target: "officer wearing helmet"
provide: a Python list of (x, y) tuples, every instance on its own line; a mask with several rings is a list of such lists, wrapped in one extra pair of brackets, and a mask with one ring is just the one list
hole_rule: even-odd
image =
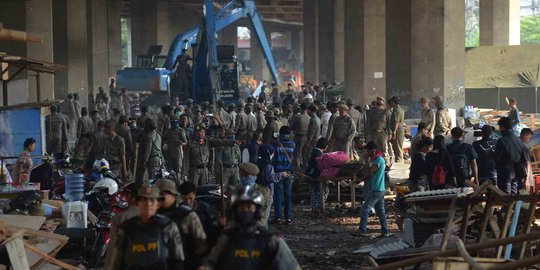
[(282, 238), (275, 234), (268, 231), (257, 223), (261, 216), (264, 199), (261, 193), (252, 186), (242, 186), (235, 190), (231, 198), (231, 208), (233, 220), (221, 236), (209, 255), (204, 266), (198, 269), (210, 270), (213, 269), (267, 269), (271, 267), (276, 270), (281, 269), (301, 269), (288, 246)]

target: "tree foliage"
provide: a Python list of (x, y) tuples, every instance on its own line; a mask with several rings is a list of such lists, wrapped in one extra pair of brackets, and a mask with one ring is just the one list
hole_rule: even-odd
[(540, 16), (536, 16), (532, 16), (521, 17), (521, 44), (540, 44)]

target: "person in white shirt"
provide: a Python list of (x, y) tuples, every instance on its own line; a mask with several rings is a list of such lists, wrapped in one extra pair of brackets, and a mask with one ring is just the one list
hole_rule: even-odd
[(326, 137), (327, 132), (329, 125), (329, 121), (332, 114), (327, 108), (326, 105), (322, 104), (320, 105), (319, 106), (320, 118), (322, 125), (321, 129), (321, 133), (320, 137)]

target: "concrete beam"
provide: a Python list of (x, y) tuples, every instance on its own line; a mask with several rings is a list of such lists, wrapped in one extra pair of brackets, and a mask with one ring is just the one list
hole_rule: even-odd
[(334, 0), (333, 18), (334, 30), (334, 37), (333, 39), (334, 43), (333, 47), (334, 57), (334, 80), (337, 82), (343, 82), (345, 78), (345, 0)]
[[(250, 48), (250, 55), (251, 71), (252, 75), (254, 75), (256, 80), (259, 81), (266, 80), (271, 81), (272, 79), (270, 72), (267, 65), (260, 45), (254, 33), (254, 29), (251, 29)], [(271, 30), (265, 27), (265, 32), (267, 37), (267, 41), (271, 43), (270, 34), (271, 36)]]
[(357, 104), (368, 104), (378, 96), (386, 96), (386, 83), (385, 79), (386, 63), (386, 0), (345, 0), (345, 56), (345, 74), (346, 96), (355, 99)]
[(431, 97), (438, 95), (443, 96), (449, 107), (458, 109), (464, 105), (464, 85), (465, 45), (464, 2), (452, 0), (413, 0), (411, 7), (411, 34), (412, 64), (412, 97), (414, 101), (422, 96)]
[(411, 101), (411, 4), (412, 0), (387, 0), (386, 13), (387, 11), (386, 22), (386, 71), (387, 97), (400, 96), (402, 103), (408, 103)]
[(326, 81), (330, 82), (334, 80), (335, 57), (334, 52), (334, 41), (335, 43), (334, 36), (335, 31), (334, 24), (334, 0), (318, 0), (318, 22), (317, 20), (318, 28), (318, 59), (319, 73), (318, 80), (322, 82)]
[[(29, 33), (39, 34), (43, 36), (43, 41), (41, 44), (33, 43), (27, 43), (27, 57), (50, 62), (54, 62), (53, 38), (52, 0), (30, 0), (25, 2), (26, 4), (26, 31)], [(43, 100), (47, 99), (54, 100), (54, 79), (53, 75), (47, 74), (40, 74), (38, 75), (33, 72), (28, 72), (28, 90), (29, 96), (28, 101), (31, 102), (38, 101), (38, 85), (40, 93), (39, 99)]]
[(91, 44), (89, 44), (88, 33), (89, 30), (87, 18), (87, 12), (88, 8), (86, 0), (71, 0), (66, 1), (67, 19), (67, 41), (68, 47), (67, 51), (68, 59), (68, 92), (74, 92), (81, 90), (80, 95), (82, 104), (87, 104), (88, 100), (89, 66), (89, 58), (88, 49)]
[(303, 39), (304, 49), (303, 56), (304, 64), (303, 62), (304, 72), (304, 81), (310, 81), (316, 84), (319, 80), (319, 41), (318, 34), (319, 36), (318, 25), (318, 0), (313, 0), (309, 1), (303, 1), (304, 10), (303, 19), (304, 17), (303, 35), (304, 33)]
[(97, 93), (97, 90), (100, 86), (107, 89), (109, 78), (109, 59), (108, 28), (108, 22), (107, 18), (103, 18), (107, 13), (107, 4), (106, 0), (91, 0), (91, 37), (90, 35), (91, 42), (91, 49), (90, 51), (91, 55), (89, 71), (89, 91), (94, 94)]
[[(67, 14), (67, 5), (65, 0), (53, 0), (53, 6), (52, 10), (53, 14), (53, 36), (54, 62), (58, 64), (68, 65), (68, 51)], [(68, 87), (68, 76), (69, 70), (65, 69), (55, 75), (54, 79), (55, 97), (65, 97), (69, 92)]]
[(520, 45), (520, 0), (480, 0), (480, 46), (513, 45)]
[(115, 1), (107, 0), (107, 13), (108, 35), (108, 56), (109, 60), (108, 65), (108, 76), (110, 77), (115, 76), (115, 72), (123, 67), (122, 64), (122, 55), (121, 32), (121, 23), (122, 5), (122, 1)]

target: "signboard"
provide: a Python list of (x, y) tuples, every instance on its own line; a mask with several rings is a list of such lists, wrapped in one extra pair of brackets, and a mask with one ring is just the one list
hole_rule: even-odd
[(219, 98), (227, 104), (237, 102), (239, 98), (238, 83), (238, 75), (237, 64), (234, 62), (230, 62), (228, 63), (220, 63), (219, 72), (220, 70), (220, 79)]

